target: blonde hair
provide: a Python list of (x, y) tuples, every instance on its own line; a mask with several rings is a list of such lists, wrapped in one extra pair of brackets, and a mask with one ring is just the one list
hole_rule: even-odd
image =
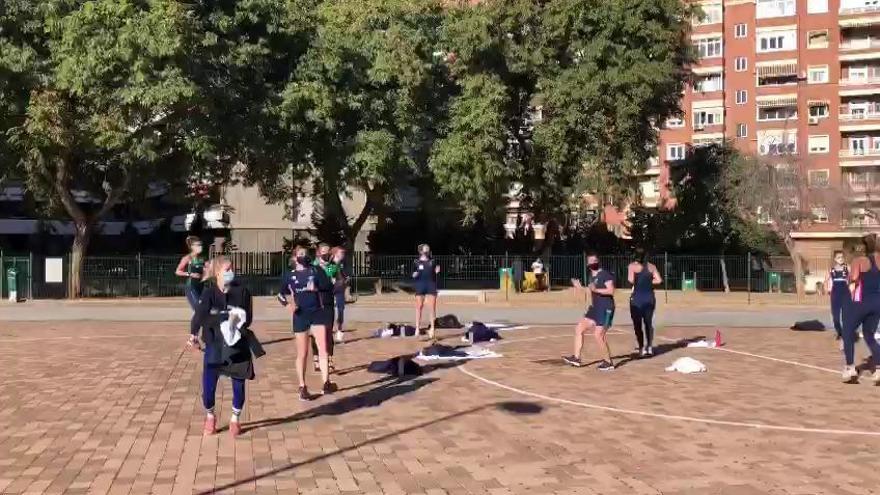
[(222, 273), (225, 267), (232, 264), (231, 260), (222, 255), (218, 255), (210, 259), (205, 265), (204, 272), (210, 276), (208, 278), (217, 280)]

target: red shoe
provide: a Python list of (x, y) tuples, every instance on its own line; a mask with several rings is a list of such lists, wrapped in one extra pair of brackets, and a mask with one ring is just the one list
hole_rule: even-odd
[(208, 436), (216, 434), (216, 416), (207, 416), (204, 423), (203, 431), (204, 435)]
[(232, 421), (229, 425), (229, 429), (231, 437), (235, 438), (241, 434), (241, 427), (240, 422), (236, 421)]

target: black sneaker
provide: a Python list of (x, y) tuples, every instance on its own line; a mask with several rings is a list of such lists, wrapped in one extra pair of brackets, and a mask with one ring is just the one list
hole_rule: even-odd
[(600, 371), (611, 371), (615, 369), (615, 365), (612, 363), (604, 360), (598, 365), (597, 369)]
[(337, 391), (338, 389), (337, 385), (336, 384), (329, 381), (328, 381), (323, 384), (322, 391), (324, 395), (330, 394)]
[(563, 359), (566, 363), (572, 366), (576, 367), (580, 367), (584, 366), (580, 359), (575, 356), (571, 355), (572, 356), (564, 356)]
[(302, 386), (304, 387), (299, 387), (299, 400), (302, 401), (311, 401), (312, 397), (309, 393), (306, 387)]

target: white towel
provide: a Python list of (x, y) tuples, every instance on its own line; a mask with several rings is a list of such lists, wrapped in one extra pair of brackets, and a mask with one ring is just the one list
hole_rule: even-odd
[(694, 348), (715, 348), (716, 346), (715, 342), (711, 342), (704, 340), (698, 341), (687, 343), (687, 347)]
[(234, 346), (241, 338), (241, 331), (247, 318), (247, 314), (244, 309), (237, 307), (229, 307), (229, 315), (226, 321), (221, 322), (220, 329), (225, 341), (228, 346)]
[(707, 368), (704, 364), (690, 357), (682, 357), (675, 360), (670, 367), (665, 368), (666, 371), (676, 371), (687, 374), (706, 372)]
[(476, 347), (469, 347), (471, 348), (457, 349), (457, 351), (464, 352), (467, 356), (435, 356), (437, 355), (425, 356), (420, 352), (416, 357), (416, 359), (425, 360), (435, 360), (454, 361), (489, 358), (495, 358), (502, 357), (502, 355), (493, 351), (484, 348)]

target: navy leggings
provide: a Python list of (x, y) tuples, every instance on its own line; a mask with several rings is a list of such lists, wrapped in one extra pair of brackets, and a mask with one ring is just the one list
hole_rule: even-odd
[(871, 352), (873, 364), (880, 367), (880, 346), (875, 339), (875, 333), (880, 322), (880, 310), (877, 303), (861, 302), (863, 303), (852, 303), (848, 308), (845, 316), (842, 336), (844, 343), (844, 350), (846, 365), (850, 366), (854, 365), (854, 347), (857, 329), (861, 326), (863, 337)]
[[(203, 382), (202, 387), (203, 397), (203, 405), (207, 411), (213, 411), (215, 404), (215, 398), (217, 385), (220, 375), (215, 367), (205, 362), (203, 369)], [(231, 377), (233, 393), (232, 407), (236, 411), (242, 411), (245, 400), (245, 380)]]
[(186, 299), (194, 312), (198, 307), (202, 290), (202, 287), (196, 287), (192, 285), (186, 285), (185, 291)]
[(644, 349), (653, 345), (653, 335), (654, 331), (653, 324), (653, 316), (655, 308), (654, 302), (644, 301), (631, 301), (630, 306), (630, 312), (633, 324), (635, 335), (640, 349)]
[(842, 336), (843, 326), (843, 315), (846, 307), (851, 303), (851, 299), (849, 293), (845, 294), (837, 294), (831, 293), (831, 308), (833, 325), (838, 336)]

